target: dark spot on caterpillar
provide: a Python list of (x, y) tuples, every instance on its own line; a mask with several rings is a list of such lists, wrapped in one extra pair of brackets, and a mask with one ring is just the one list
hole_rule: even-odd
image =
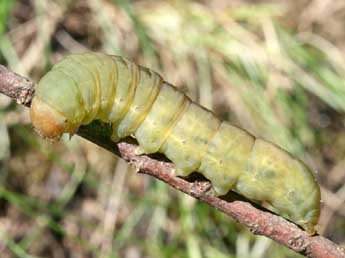
[(276, 171), (269, 169), (263, 169), (261, 172), (260, 170), (259, 177), (264, 178), (271, 179), (269, 180), (274, 180), (274, 179), (276, 176)]
[(294, 191), (290, 191), (288, 194), (289, 198), (292, 199), (296, 196), (295, 195)]

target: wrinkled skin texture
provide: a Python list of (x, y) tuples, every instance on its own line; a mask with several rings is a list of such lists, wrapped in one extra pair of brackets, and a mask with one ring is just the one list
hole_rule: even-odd
[(112, 124), (113, 129), (112, 140), (116, 141), (127, 136), (134, 136), (139, 143), (138, 154), (162, 152), (176, 165), (176, 176), (187, 176), (194, 171), (198, 171), (210, 180), (216, 193), (223, 196), (231, 189), (252, 200), (262, 202), (265, 207), (303, 227), (309, 234), (314, 234), (320, 212), (320, 189), (312, 173), (306, 165), (282, 149), (271, 143), (255, 137), (246, 131), (219, 120), (212, 112), (193, 102), (175, 87), (166, 82), (155, 72), (130, 62), (122, 57), (106, 55), (101, 53), (86, 53), (67, 57), (57, 64), (39, 82), (31, 109), (31, 116), (34, 127), (43, 136), (50, 139), (57, 139), (64, 133), (73, 134), (80, 125), (87, 124), (96, 119)]

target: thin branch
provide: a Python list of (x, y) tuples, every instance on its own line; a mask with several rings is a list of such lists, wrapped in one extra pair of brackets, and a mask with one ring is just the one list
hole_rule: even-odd
[[(345, 249), (339, 246), (327, 239), (321, 236), (310, 236), (304, 231), (294, 224), (284, 219), (269, 212), (254, 207), (251, 203), (240, 200), (226, 200), (215, 196), (210, 184), (208, 181), (201, 180), (190, 182), (173, 175), (173, 165), (161, 158), (153, 158), (145, 155), (141, 156), (135, 155), (134, 151), (137, 146), (126, 139), (116, 144), (110, 141), (109, 137), (111, 132), (109, 125), (96, 122), (87, 126), (81, 127), (78, 132), (79, 135), (107, 149), (129, 162), (135, 165), (139, 172), (152, 176), (187, 194), (208, 204), (223, 212), (247, 227), (255, 234), (267, 236), (280, 244), (285, 246), (299, 253), (311, 258), (345, 258)], [(34, 93), (34, 83), (28, 79), (12, 72), (0, 65), (0, 92), (17, 100), (18, 103), (29, 106)]]
[(0, 65), (0, 92), (16, 100), (18, 104), (22, 104), (29, 107), (34, 93), (34, 83), (30, 80), (9, 70), (5, 66)]

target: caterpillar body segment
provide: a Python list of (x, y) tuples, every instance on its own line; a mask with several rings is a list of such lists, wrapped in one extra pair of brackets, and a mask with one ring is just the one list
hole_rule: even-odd
[(223, 121), (216, 133), (212, 138), (209, 143), (206, 154), (199, 169), (202, 174), (211, 181), (216, 192), (221, 195), (225, 195), (230, 189), (234, 189), (240, 176), (243, 174), (247, 167), (248, 161), (248, 157), (250, 156), (255, 139), (255, 137), (246, 131), (231, 125), (225, 121)]
[[(82, 118), (81, 124), (87, 124), (92, 121), (97, 114), (100, 108), (101, 104), (101, 82), (99, 72), (101, 68), (95, 64), (99, 63), (99, 59), (97, 55), (89, 56), (83, 56), (79, 57), (79, 59), (77, 55), (71, 55), (64, 60), (56, 66), (56, 71), (63, 71), (68, 77), (74, 81), (77, 89), (82, 100), (83, 104), (80, 109), (84, 110), (85, 114)], [(55, 73), (47, 73), (48, 81), (51, 75)], [(59, 80), (54, 83), (58, 84)], [(70, 111), (68, 114), (72, 114)], [(89, 63), (89, 65), (85, 64)]]
[(315, 227), (318, 221), (320, 210), (320, 190), (312, 173), (303, 163), (273, 144), (255, 137), (246, 131), (221, 121), (210, 111), (193, 102), (176, 88), (163, 80), (160, 75), (151, 70), (132, 63), (122, 57), (106, 55), (101, 53), (86, 53), (67, 57), (53, 67), (39, 82), (31, 108), (31, 118), (34, 126), (41, 135), (48, 138), (58, 138), (64, 133), (74, 133), (80, 125), (87, 124), (96, 119), (112, 124), (113, 130), (112, 141), (128, 136), (135, 136), (140, 146), (137, 152), (142, 153), (162, 152), (175, 164), (177, 175), (185, 176), (196, 170), (210, 180), (216, 193), (220, 195), (226, 194), (231, 189), (250, 199), (261, 202), (269, 209), (301, 226), (311, 234), (315, 233)]
[(165, 82), (161, 89), (157, 98), (153, 104), (150, 111), (144, 120), (135, 132), (135, 136), (140, 146), (141, 153), (153, 153), (161, 151), (161, 148), (175, 126), (185, 112), (191, 102), (184, 94), (166, 82)]
[(115, 60), (115, 62), (113, 61), (118, 71), (118, 75), (117, 80), (112, 81), (110, 87), (114, 87), (116, 92), (115, 96), (114, 96), (110, 111), (106, 116), (106, 121), (112, 121), (114, 128), (114, 132), (112, 138), (115, 141), (119, 139), (116, 128), (118, 124), (117, 122), (122, 120), (122, 119), (127, 113), (130, 108), (135, 95), (137, 84), (139, 80), (139, 76), (140, 70), (136, 64), (132, 63), (121, 57), (116, 56), (112, 56), (112, 60)]
[(159, 151), (163, 153), (176, 165), (176, 174), (180, 176), (186, 176), (200, 168), (202, 160), (206, 153), (210, 139), (216, 132), (220, 124), (219, 120), (213, 113), (194, 103), (191, 101), (183, 114), (172, 130), (170, 134), (161, 147)]
[(130, 135), (135, 133), (136, 130), (143, 121), (149, 112), (154, 102), (157, 97), (163, 82), (162, 78), (156, 73), (146, 68), (142, 67), (139, 70), (139, 77), (137, 82), (135, 94), (129, 109), (125, 115), (119, 123), (116, 129), (118, 138), (122, 138)]

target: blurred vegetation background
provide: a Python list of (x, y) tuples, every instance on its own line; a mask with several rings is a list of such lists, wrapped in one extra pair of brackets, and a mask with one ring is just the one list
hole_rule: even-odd
[[(221, 117), (279, 145), (293, 153), (313, 168), (322, 187), (323, 204), (319, 233), (345, 247), (345, 118), (345, 2), (340, 0), (251, 1), (239, 0), (190, 1), (176, 0), (164, 1), (136, 0), (0, 0), (0, 61), (15, 71), (37, 80), (55, 63), (66, 54), (94, 50), (121, 55), (159, 71), (166, 80), (182, 88), (192, 99), (213, 110)], [(23, 258), (46, 257), (58, 258), (73, 257), (131, 258), (144, 257), (161, 257), (220, 258), (301, 257), (266, 238), (254, 236), (246, 229), (221, 213), (180, 193), (149, 177), (137, 174), (124, 162), (102, 149), (76, 136), (53, 145), (42, 140), (32, 131), (27, 110), (17, 105), (4, 96), (0, 96), (0, 257), (18, 257)]]

